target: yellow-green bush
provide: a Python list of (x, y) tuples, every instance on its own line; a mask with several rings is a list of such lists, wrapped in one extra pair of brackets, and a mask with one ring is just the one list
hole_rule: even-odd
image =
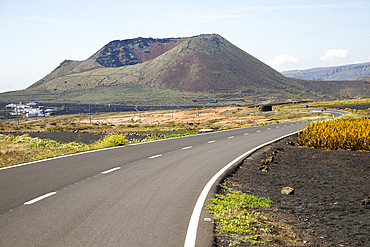
[(362, 150), (370, 151), (370, 119), (357, 119), (353, 120), (345, 119), (336, 119), (328, 121), (316, 122), (312, 123), (305, 128), (299, 132), (298, 139), (298, 144), (302, 146), (312, 147), (319, 148), (335, 148), (339, 149)]
[(15, 137), (12, 135), (4, 135), (0, 134), (0, 145), (1, 149), (0, 154), (0, 167), (12, 165), (43, 159), (85, 151), (109, 147), (120, 146), (128, 144), (128, 141), (123, 134), (111, 134), (94, 143), (89, 145), (82, 143), (71, 142), (69, 143), (57, 142), (49, 139), (31, 138), (28, 134)]
[(90, 146), (92, 149), (96, 149), (108, 147), (122, 146), (128, 144), (128, 140), (127, 140), (125, 135), (121, 134), (112, 134), (108, 135), (96, 142), (90, 145)]

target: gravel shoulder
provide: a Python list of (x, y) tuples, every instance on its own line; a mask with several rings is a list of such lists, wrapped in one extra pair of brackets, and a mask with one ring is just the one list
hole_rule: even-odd
[[(268, 197), (273, 201), (273, 205), (266, 209), (260, 209), (261, 213), (276, 223), (291, 226), (282, 230), (271, 225), (272, 232), (264, 238), (271, 240), (267, 246), (370, 246), (370, 204), (362, 205), (362, 201), (370, 195), (370, 152), (358, 151), (317, 149), (296, 146), (297, 135), (294, 135), (270, 145), (256, 152), (246, 159), (228, 179), (228, 189), (250, 192), (259, 196)], [(232, 234), (219, 233), (215, 231), (216, 246), (227, 246), (234, 241), (236, 236)], [(280, 193), (284, 187), (290, 187), (294, 189), (294, 194), (286, 195)], [(246, 242), (236, 246), (251, 246)]]

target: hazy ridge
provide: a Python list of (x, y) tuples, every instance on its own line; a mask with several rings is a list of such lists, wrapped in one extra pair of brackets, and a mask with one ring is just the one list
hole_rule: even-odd
[(337, 81), (350, 80), (354, 80), (362, 78), (370, 78), (370, 62), (366, 62), (368, 63), (363, 63), (346, 65), (329, 67), (321, 67), (303, 70), (293, 70), (280, 72), (284, 75), (288, 77), (301, 79), (312, 80), (326, 80)]

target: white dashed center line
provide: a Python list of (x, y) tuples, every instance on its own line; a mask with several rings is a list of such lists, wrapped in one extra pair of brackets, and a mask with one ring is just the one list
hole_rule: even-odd
[(261, 132), (261, 130), (257, 130), (256, 132)]
[(279, 128), (279, 126), (275, 127), (278, 128)]
[(271, 128), (269, 128), (266, 130), (271, 130)]
[(250, 133), (246, 133), (243, 135), (248, 135)]
[(115, 167), (117, 168), (113, 168), (109, 170), (101, 172), (101, 174), (105, 174), (118, 170), (122, 168), (120, 167)]
[(150, 159), (157, 158), (157, 157), (161, 157), (163, 155), (161, 154), (157, 154), (159, 155), (155, 155), (148, 158)]
[(193, 147), (191, 146), (186, 147), (182, 148), (183, 150), (190, 149)]
[(229, 136), (231, 137), (227, 137), (230, 139), (234, 138), (234, 136)]
[(41, 200), (53, 195), (57, 193), (55, 192), (52, 192), (48, 193), (44, 195), (41, 196), (29, 201), (24, 203), (24, 204), (29, 205)]
[(213, 143), (217, 141), (213, 140), (212, 141), (208, 141), (208, 143)]

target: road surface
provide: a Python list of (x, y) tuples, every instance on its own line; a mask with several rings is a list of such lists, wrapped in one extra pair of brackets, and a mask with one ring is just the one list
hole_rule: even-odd
[[(0, 170), (0, 246), (184, 246), (190, 219), (198, 198), (208, 181), (219, 171), (237, 157), (262, 144), (303, 128), (308, 123), (283, 123), (224, 131), (113, 148), (73, 155)], [(212, 223), (203, 219), (209, 216), (206, 210), (202, 209), (196, 235), (195, 246), (210, 246), (212, 242)], [(206, 198), (208, 199), (215, 190), (214, 185)], [(336, 117), (342, 113), (332, 112)]]

